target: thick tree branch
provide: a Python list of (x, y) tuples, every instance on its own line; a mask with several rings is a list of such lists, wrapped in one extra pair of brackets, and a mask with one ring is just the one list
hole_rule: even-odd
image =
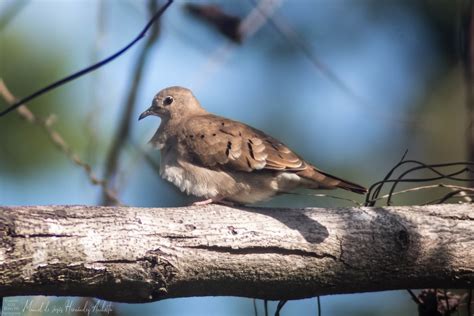
[(52, 295), (93, 296), (121, 302), (144, 302), (175, 297), (219, 295), (243, 296), (270, 299), (294, 299), (329, 294), (416, 288), (471, 288), (474, 276), (474, 206), (469, 204), (377, 208), (289, 209), (236, 208), (214, 205), (203, 207), (165, 208), (156, 209), (144, 208), (74, 206), (0, 207), (0, 296), (29, 295), (37, 294)]

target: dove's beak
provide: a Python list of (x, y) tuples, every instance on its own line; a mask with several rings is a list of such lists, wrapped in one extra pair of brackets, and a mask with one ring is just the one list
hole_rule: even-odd
[(153, 114), (152, 111), (148, 110), (147, 110), (142, 113), (140, 115), (138, 119), (139, 120), (141, 120), (146, 117)]

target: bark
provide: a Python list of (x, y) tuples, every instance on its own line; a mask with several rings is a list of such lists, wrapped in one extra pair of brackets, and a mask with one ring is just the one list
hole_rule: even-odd
[(273, 299), (296, 299), (319, 295), (414, 288), (470, 288), (474, 279), (474, 206), (467, 204), (447, 204), (434, 206), (280, 209), (252, 208), (233, 208), (217, 205), (177, 208), (153, 208), (70, 206), (42, 206), (0, 207), (0, 296), (33, 295), (53, 295), (88, 296), (123, 302), (145, 302), (176, 297), (226, 295)]

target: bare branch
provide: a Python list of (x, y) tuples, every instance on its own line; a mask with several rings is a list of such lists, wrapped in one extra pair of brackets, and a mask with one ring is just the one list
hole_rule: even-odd
[[(0, 207), (0, 296), (31, 295), (39, 294), (46, 295), (89, 296), (124, 302), (145, 302), (176, 297), (228, 295), (277, 300), (287, 300), (330, 294), (417, 288), (469, 288), (474, 280), (474, 252), (465, 250), (474, 248), (474, 204), (445, 205), (391, 207), (276, 209), (254, 208), (233, 208), (217, 205), (198, 207), (152, 209), (144, 208), (70, 206)], [(456, 303), (449, 301), (452, 308)]]

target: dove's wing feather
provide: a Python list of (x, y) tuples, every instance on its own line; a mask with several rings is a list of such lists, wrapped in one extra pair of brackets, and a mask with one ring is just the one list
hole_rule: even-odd
[(320, 170), (303, 160), (285, 145), (279, 141), (263, 132), (242, 123), (210, 114), (190, 118), (184, 125), (180, 141), (183, 147), (183, 154), (207, 168), (231, 171), (251, 172), (260, 171), (277, 171), (294, 173), (303, 178), (312, 182), (311, 188), (328, 189), (341, 188), (358, 193), (363, 193), (367, 191), (364, 187), (331, 175)]
[(180, 143), (183, 144), (187, 153), (205, 167), (226, 169), (230, 170), (250, 172), (257, 170), (297, 171), (307, 169), (307, 164), (288, 148), (284, 144), (260, 131), (238, 122), (209, 114), (191, 118), (184, 125), (183, 131)]

